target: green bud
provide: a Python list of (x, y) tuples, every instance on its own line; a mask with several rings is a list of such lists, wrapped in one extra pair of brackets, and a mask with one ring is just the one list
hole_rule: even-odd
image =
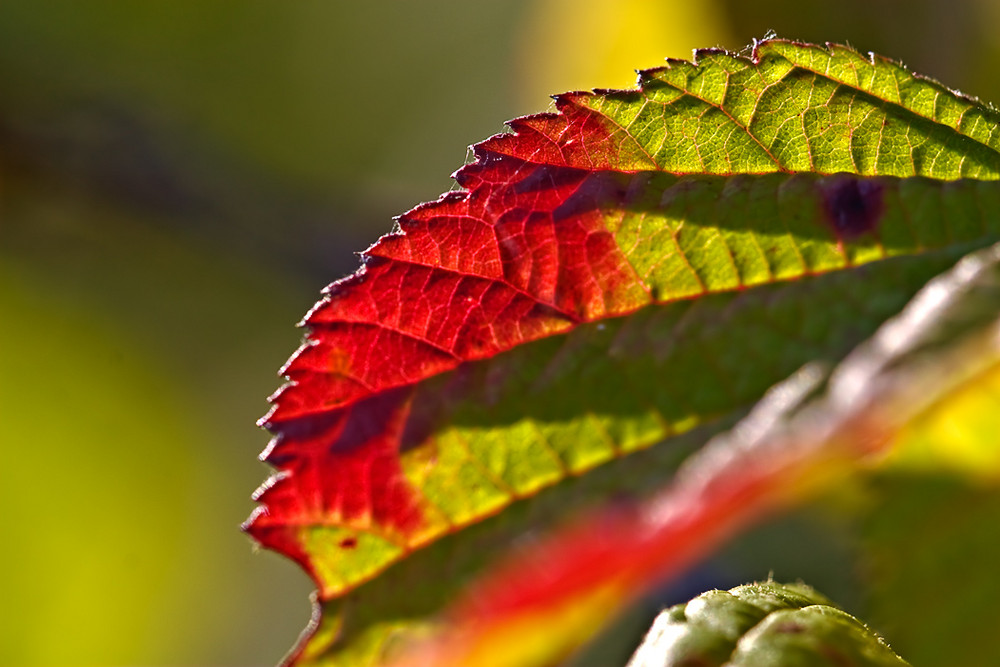
[(805, 584), (783, 584), (765, 582), (735, 587), (727, 591), (715, 590), (704, 593), (686, 603), (669, 608), (658, 616), (646, 638), (629, 663), (629, 667), (815, 667), (902, 667), (908, 665), (874, 632), (858, 620), (836, 607), (826, 598)]

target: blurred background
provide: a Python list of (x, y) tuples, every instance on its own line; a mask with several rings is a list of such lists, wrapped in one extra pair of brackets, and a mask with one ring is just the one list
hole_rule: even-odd
[(631, 86), (636, 68), (657, 66), (666, 57), (689, 58), (694, 47), (721, 46), (738, 51), (771, 29), (781, 37), (845, 43), (886, 54), (969, 94), (1000, 101), (1000, 1), (850, 0), (816, 4), (793, 0), (539, 0), (300, 2), (249, 0), (4, 0), (0, 5), (0, 445), (5, 468), (0, 479), (0, 665), (269, 665), (279, 660), (308, 621), (310, 582), (291, 562), (255, 550), (237, 527), (253, 508), (250, 495), (269, 472), (256, 458), (268, 438), (253, 426), (279, 382), (275, 372), (300, 341), (294, 325), (329, 282), (355, 269), (358, 252), (392, 227), (391, 217), (452, 187), (449, 174), (466, 160), (468, 144), (503, 130), (504, 119), (549, 108), (548, 94), (570, 89)]

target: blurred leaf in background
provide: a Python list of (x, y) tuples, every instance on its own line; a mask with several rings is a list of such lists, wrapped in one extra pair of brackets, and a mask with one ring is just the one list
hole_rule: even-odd
[(723, 14), (716, 2), (683, 2), (656, 0), (542, 0), (534, 4), (519, 35), (520, 91), (525, 112), (535, 111), (545, 96), (570, 90), (588, 90), (594, 88), (629, 88), (635, 84), (635, 70), (661, 66), (666, 57), (689, 59), (693, 49), (715, 46), (735, 46)]
[[(278, 381), (273, 375), (300, 338), (291, 326), (314, 301), (320, 286), (356, 268), (355, 252), (391, 228), (390, 217), (453, 186), (447, 175), (462, 163), (466, 145), (502, 130), (502, 120), (546, 108), (549, 94), (572, 88), (630, 85), (635, 68), (655, 66), (665, 57), (688, 58), (693, 47), (720, 45), (737, 51), (772, 28), (784, 37), (845, 42), (887, 54), (985, 99), (1000, 100), (996, 3), (886, 0), (804, 4), (799, 2), (548, 0), (331, 3), (311, 0), (286, 5), (256, 0), (151, 1), (16, 0), (0, 4), (0, 414), (6, 419), (0, 442), (7, 464), (0, 488), (6, 549), (0, 553), (6, 595), (0, 630), (0, 664), (272, 664), (290, 647), (309, 614), (307, 577), (275, 556), (255, 554), (236, 528), (253, 507), (248, 494), (267, 474), (254, 458), (267, 439), (253, 425)], [(812, 581), (838, 599), (857, 599), (854, 594)], [(780, 578), (801, 576), (793, 564)]]

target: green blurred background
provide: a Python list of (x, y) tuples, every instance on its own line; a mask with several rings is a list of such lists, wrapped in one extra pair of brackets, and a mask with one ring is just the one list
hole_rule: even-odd
[(268, 438), (253, 425), (279, 381), (274, 375), (301, 336), (292, 326), (313, 303), (323, 285), (354, 269), (358, 252), (391, 228), (391, 217), (452, 187), (448, 175), (465, 161), (467, 144), (502, 130), (504, 119), (548, 108), (547, 94), (575, 88), (631, 86), (633, 68), (656, 66), (666, 56), (688, 58), (693, 47), (718, 45), (738, 50), (773, 28), (780, 37), (845, 43), (890, 55), (969, 94), (1000, 101), (1000, 1), (844, 0), (829, 4), (784, 0), (627, 0), (279, 2), (251, 0), (6, 0), (0, 3), (0, 441), (5, 465), (0, 482), (0, 665), (268, 665), (279, 660), (308, 620), (310, 583), (290, 562), (255, 550), (237, 527), (253, 508), (249, 495), (269, 472), (256, 458)]

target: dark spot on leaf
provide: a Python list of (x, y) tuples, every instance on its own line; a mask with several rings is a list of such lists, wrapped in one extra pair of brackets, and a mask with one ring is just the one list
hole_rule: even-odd
[(883, 211), (883, 186), (880, 181), (848, 174), (838, 174), (820, 181), (826, 219), (839, 238), (855, 238), (875, 229), (880, 221)]
[(346, 537), (340, 541), (339, 546), (344, 549), (353, 549), (357, 546), (358, 542), (357, 538), (352, 536), (353, 537)]

